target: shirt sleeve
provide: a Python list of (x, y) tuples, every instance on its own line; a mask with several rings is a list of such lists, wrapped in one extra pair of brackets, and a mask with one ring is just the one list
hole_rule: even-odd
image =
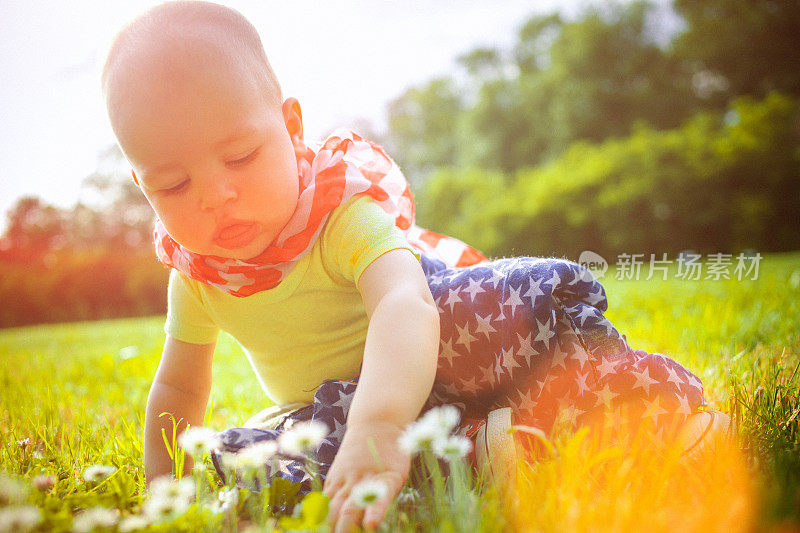
[(197, 286), (198, 282), (188, 279), (173, 268), (170, 274), (168, 293), (168, 310), (164, 329), (167, 334), (176, 339), (184, 342), (196, 344), (209, 344), (216, 341), (220, 330), (202, 305), (202, 297)]
[(419, 260), (419, 254), (412, 249), (402, 231), (394, 223), (394, 218), (368, 197), (361, 196), (352, 199), (334, 211), (326, 224), (322, 237), (322, 251), (325, 262), (333, 270), (332, 274), (344, 281), (357, 284), (365, 269), (380, 256), (393, 249), (406, 249)]

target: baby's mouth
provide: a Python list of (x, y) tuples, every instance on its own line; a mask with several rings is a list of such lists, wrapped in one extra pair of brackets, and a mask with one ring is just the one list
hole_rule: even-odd
[(250, 243), (256, 235), (258, 228), (256, 224), (252, 222), (236, 221), (219, 227), (215, 232), (214, 239), (215, 244), (226, 249), (234, 249), (243, 247)]

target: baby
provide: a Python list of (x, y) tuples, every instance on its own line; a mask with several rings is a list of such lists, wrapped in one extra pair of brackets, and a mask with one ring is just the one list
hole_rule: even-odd
[[(159, 259), (171, 268), (165, 346), (146, 404), (144, 461), (147, 482), (172, 470), (161, 436), (165, 411), (196, 427), (202, 424), (211, 385), (211, 363), (218, 332), (227, 331), (242, 345), (273, 407), (272, 418), (221, 433), (228, 453), (251, 442), (276, 438), (290, 420), (323, 420), (332, 431), (317, 451), (330, 502), (330, 522), (340, 532), (355, 524), (376, 527), (409, 475), (410, 457), (397, 443), (403, 429), (431, 405), (454, 404), (463, 412), (465, 433), (486, 443), (492, 425), (522, 424), (550, 431), (557, 415), (567, 409), (575, 423), (589, 423), (605, 410), (626, 402), (641, 420), (649, 420), (659, 436), (694, 416), (705, 404), (700, 380), (670, 358), (632, 350), (601, 313), (606, 309), (603, 289), (586, 269), (564, 260), (516, 258), (489, 261), (464, 243), (417, 228), (413, 223), (413, 200), (401, 172), (379, 147), (350, 132), (337, 132), (317, 146), (305, 144), (300, 104), (293, 98), (284, 99), (255, 29), (236, 11), (204, 2), (174, 2), (155, 7), (123, 29), (112, 44), (103, 73), (103, 87), (112, 127), (138, 184), (157, 215), (156, 248)], [(353, 485), (367, 478), (381, 478), (389, 488), (389, 496), (362, 511), (347, 498)], [(282, 474), (303, 477), (296, 469), (286, 468)]]

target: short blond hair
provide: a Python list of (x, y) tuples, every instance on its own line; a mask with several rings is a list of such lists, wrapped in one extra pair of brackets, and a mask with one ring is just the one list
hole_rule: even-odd
[[(279, 105), (282, 101), (280, 85), (269, 63), (259, 35), (254, 26), (238, 11), (221, 5), (202, 1), (172, 1), (153, 7), (135, 19), (119, 31), (111, 44), (101, 76), (103, 91), (107, 98), (110, 79), (117, 68), (134, 53), (154, 54), (165, 53), (170, 49), (187, 48), (198, 42), (212, 46), (218, 51), (233, 50), (245, 54), (245, 58), (228, 54), (230, 60), (243, 62), (260, 83), (267, 97)], [(162, 43), (161, 49), (152, 43)]]

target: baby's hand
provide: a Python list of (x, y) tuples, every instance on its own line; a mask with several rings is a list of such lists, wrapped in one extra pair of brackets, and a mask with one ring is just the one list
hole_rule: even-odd
[[(354, 426), (348, 425), (342, 443), (330, 469), (324, 485), (323, 493), (330, 498), (330, 511), (327, 520), (336, 533), (349, 531), (359, 524), (368, 529), (376, 528), (384, 517), (388, 507), (400, 491), (408, 476), (410, 467), (410, 456), (399, 447), (398, 441), (403, 429), (389, 422), (373, 422)], [(363, 509), (349, 498), (353, 486), (366, 479), (376, 479), (384, 482), (388, 490), (386, 496)]]

